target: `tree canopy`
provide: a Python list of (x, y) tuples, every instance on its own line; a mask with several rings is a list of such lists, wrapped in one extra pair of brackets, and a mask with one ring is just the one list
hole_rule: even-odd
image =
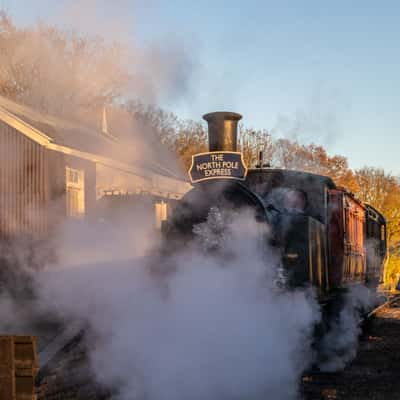
[(23, 28), (17, 27), (6, 13), (0, 11), (0, 52), (2, 56), (0, 66), (0, 94), (19, 102), (32, 106), (41, 111), (53, 114), (71, 117), (82, 109), (90, 109), (110, 103), (120, 96), (123, 88), (128, 83), (129, 75), (120, 62), (123, 58), (123, 48), (116, 43), (108, 44), (100, 37), (87, 37), (72, 31), (63, 30), (42, 24), (38, 24), (33, 27)]

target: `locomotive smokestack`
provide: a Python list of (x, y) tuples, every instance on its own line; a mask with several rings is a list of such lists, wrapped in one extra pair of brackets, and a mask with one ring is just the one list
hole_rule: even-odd
[(203, 119), (208, 122), (209, 151), (237, 151), (237, 126), (238, 122), (242, 117), (241, 115), (233, 112), (214, 112), (203, 115)]

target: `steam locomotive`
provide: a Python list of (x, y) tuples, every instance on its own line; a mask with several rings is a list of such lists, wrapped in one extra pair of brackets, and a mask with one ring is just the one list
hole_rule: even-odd
[(193, 187), (178, 203), (162, 228), (169, 242), (181, 246), (183, 241), (192, 239), (194, 226), (207, 220), (211, 208), (229, 209), (252, 208), (257, 221), (268, 224), (272, 233), (268, 242), (278, 249), (282, 267), (286, 274), (286, 284), (290, 287), (313, 285), (321, 302), (328, 302), (352, 283), (363, 283), (375, 290), (381, 280), (386, 256), (386, 222), (384, 216), (372, 206), (361, 202), (345, 189), (337, 186), (329, 177), (300, 171), (262, 167), (247, 170), (237, 149), (237, 125), (242, 115), (230, 112), (215, 112), (202, 116), (208, 123), (209, 152), (195, 155), (189, 172)]

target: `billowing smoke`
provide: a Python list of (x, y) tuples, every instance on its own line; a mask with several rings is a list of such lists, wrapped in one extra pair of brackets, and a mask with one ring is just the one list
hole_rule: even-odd
[(349, 108), (349, 106), (341, 94), (337, 89), (333, 89), (323, 84), (319, 84), (312, 92), (309, 98), (302, 107), (297, 109), (294, 115), (286, 115), (282, 114), (278, 116), (277, 121), (272, 131), (277, 135), (303, 143), (317, 143), (329, 147), (342, 133), (342, 123)]
[(128, 99), (139, 99), (144, 102), (157, 103), (175, 100), (185, 94), (189, 88), (189, 82), (195, 64), (193, 54), (188, 51), (189, 46), (183, 38), (178, 39), (173, 35), (166, 35), (162, 39), (141, 37), (136, 19), (142, 22), (147, 17), (146, 23), (152, 22), (138, 2), (121, 0), (111, 3), (104, 0), (86, 0), (75, 2), (61, 0), (58, 4), (58, 11), (46, 18), (40, 17), (41, 22), (31, 26), (24, 27), (16, 26), (12, 18), (3, 13), (0, 7), (0, 46), (4, 55), (0, 72), (0, 93), (6, 96), (45, 112), (59, 116), (75, 117), (82, 120), (83, 114), (92, 113), (105, 105), (124, 103)]
[(362, 319), (367, 311), (371, 309), (377, 302), (376, 295), (363, 285), (355, 285), (344, 295), (343, 304), (338, 315), (333, 316), (329, 332), (324, 336), (320, 345), (321, 349), (320, 355), (321, 359), (319, 365), (320, 369), (324, 371), (331, 372), (341, 370), (351, 361), (356, 357), (359, 337), (361, 333), (361, 325)]
[[(111, 389), (117, 400), (139, 399), (160, 400), (178, 399), (263, 398), (268, 395), (275, 399), (297, 399), (301, 373), (316, 361), (312, 344), (314, 327), (320, 318), (319, 308), (312, 290), (287, 290), (280, 283), (279, 255), (266, 247), (269, 232), (264, 224), (257, 223), (251, 213), (231, 214), (212, 208), (207, 222), (194, 226), (195, 241), (167, 259), (161, 259), (155, 255), (160, 244), (158, 236), (151, 231), (153, 216), (142, 213), (125, 215), (125, 224), (114, 226), (106, 222), (96, 225), (83, 222), (78, 228), (65, 224), (57, 240), (60, 262), (32, 276), (27, 269), (14, 278), (25, 285), (7, 285), (18, 290), (33, 290), (33, 299), (24, 302), (14, 299), (27, 298), (26, 293), (13, 293), (3, 289), (0, 303), (2, 316), (0, 327), (3, 333), (42, 333), (43, 324), (51, 324), (52, 320), (62, 321), (65, 326), (79, 326), (84, 329), (91, 373), (100, 384)], [(354, 286), (344, 297), (343, 307), (331, 324), (331, 330), (322, 338), (318, 361), (320, 370), (328, 371), (340, 370), (356, 356), (361, 312), (373, 304), (374, 296), (364, 286)], [(15, 264), (29, 264), (31, 256), (21, 252)], [(33, 284), (27, 286), (26, 279)]]
[[(197, 238), (194, 243), (169, 259), (164, 274), (152, 274), (152, 263), (161, 261), (149, 254), (126, 261), (108, 261), (78, 266), (59, 266), (38, 275), (41, 301), (66, 322), (81, 321), (82, 325), (89, 326), (87, 336), (90, 361), (97, 381), (114, 389), (118, 399), (178, 400), (183, 399), (215, 399), (270, 398), (286, 400), (296, 398), (301, 373), (312, 360), (311, 344), (313, 327), (320, 315), (312, 291), (304, 290), (287, 291), (275, 285), (279, 259), (272, 249), (265, 251), (268, 234), (264, 224), (258, 224), (250, 213), (224, 215), (213, 209), (207, 222), (195, 228)], [(96, 243), (96, 235), (93, 231), (89, 241), (94, 243), (93, 254), (102, 243)], [(75, 240), (87, 246), (89, 239), (76, 235)]]

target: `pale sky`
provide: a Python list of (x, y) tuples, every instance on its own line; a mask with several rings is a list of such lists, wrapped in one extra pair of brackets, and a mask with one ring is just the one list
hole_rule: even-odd
[(47, 22), (74, 26), (79, 29), (84, 18), (95, 22), (96, 28), (134, 40), (138, 43), (174, 41), (185, 47), (194, 63), (188, 90), (179, 98), (164, 100), (162, 106), (175, 112), (179, 117), (199, 119), (203, 113), (218, 110), (227, 110), (242, 113), (245, 125), (272, 130), (278, 135), (296, 138), (305, 143), (313, 142), (324, 145), (331, 154), (340, 154), (347, 157), (351, 167), (356, 168), (366, 165), (381, 167), (400, 175), (400, 60), (400, 1), (343, 1), (327, 2), (312, 0), (257, 1), (157, 0), (144, 1), (134, 0), (86, 0), (82, 1), (28, 0), (0, 0), (0, 4), (8, 10), (19, 24), (30, 24), (40, 19)]

